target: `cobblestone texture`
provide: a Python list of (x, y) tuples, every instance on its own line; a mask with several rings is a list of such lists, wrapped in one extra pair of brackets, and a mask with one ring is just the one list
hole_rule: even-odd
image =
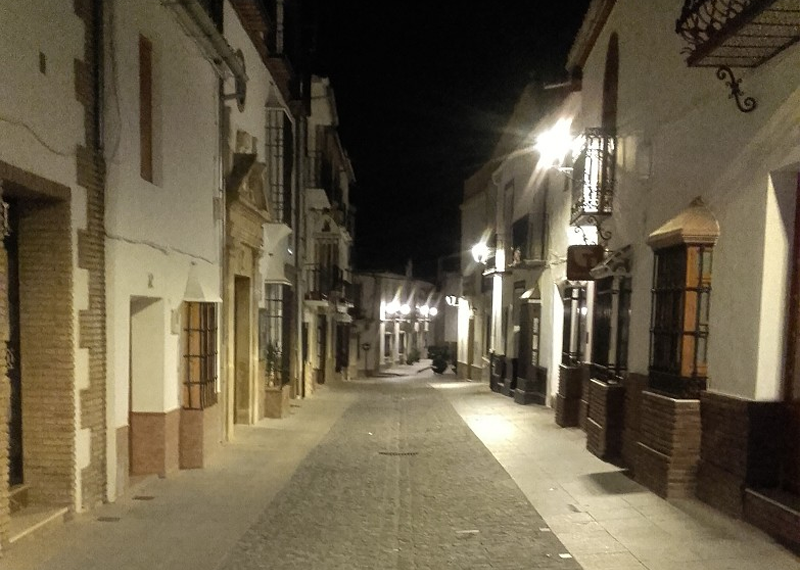
[(343, 390), (358, 390), (361, 395), (299, 467), (292, 479), (223, 561), (220, 570), (279, 569), (467, 569), (580, 568), (573, 559), (559, 556), (568, 552), (546, 525), (513, 481), (442, 396), (420, 380), (394, 380), (391, 385), (360, 384), (344, 386)]

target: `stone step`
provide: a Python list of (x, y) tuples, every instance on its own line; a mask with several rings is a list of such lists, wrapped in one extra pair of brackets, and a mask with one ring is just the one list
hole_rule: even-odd
[(9, 495), (10, 512), (14, 513), (23, 509), (28, 506), (28, 492), (29, 488), (28, 485), (22, 484), (11, 487)]
[(53, 525), (63, 524), (69, 511), (68, 507), (58, 507), (43, 505), (31, 505), (12, 514), (9, 532), (9, 542), (13, 543), (32, 534), (40, 531)]
[(746, 488), (744, 499), (744, 516), (745, 520), (781, 541), (787, 546), (796, 552), (800, 551), (800, 496), (774, 489), (757, 489)]

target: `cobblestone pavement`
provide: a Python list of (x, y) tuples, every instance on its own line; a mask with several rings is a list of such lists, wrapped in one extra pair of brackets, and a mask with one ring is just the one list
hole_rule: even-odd
[(359, 396), (322, 441), (300, 465), (290, 481), (231, 550), (221, 565), (220, 570), (281, 569), (432, 569), (471, 569), (580, 568), (513, 481), (440, 393), (420, 379), (399, 378), (380, 383), (351, 383), (340, 389), (358, 391)]

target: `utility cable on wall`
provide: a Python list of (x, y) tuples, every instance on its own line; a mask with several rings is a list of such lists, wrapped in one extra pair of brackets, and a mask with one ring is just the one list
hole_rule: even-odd
[(168, 247), (146, 240), (137, 240), (111, 234), (106, 231), (105, 237), (111, 240), (132, 245), (142, 245), (158, 251), (165, 255), (169, 255), (173, 253), (179, 254), (184, 256), (211, 264), (216, 264), (217, 261), (176, 248), (172, 247)]
[(23, 122), (0, 115), (0, 121), (14, 126), (21, 127), (28, 131), (35, 139), (38, 142), (49, 151), (57, 155), (67, 157), (74, 157), (77, 152), (68, 152), (62, 151), (52, 146), (44, 140), (44, 138), (37, 133), (31, 126)]

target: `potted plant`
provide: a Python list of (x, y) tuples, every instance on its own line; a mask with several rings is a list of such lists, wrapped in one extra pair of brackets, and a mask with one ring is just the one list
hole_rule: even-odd
[(271, 343), (267, 345), (265, 353), (265, 367), (266, 387), (280, 387), (282, 383), (281, 374), (281, 368), (282, 364), (281, 360), (281, 350), (277, 343)]

